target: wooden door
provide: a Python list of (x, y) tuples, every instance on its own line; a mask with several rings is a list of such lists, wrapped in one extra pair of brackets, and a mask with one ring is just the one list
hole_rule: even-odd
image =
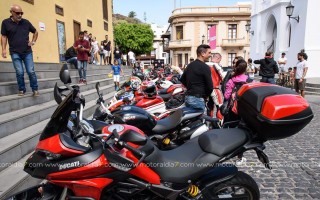
[(80, 31), (81, 31), (81, 24), (79, 22), (75, 21), (74, 21), (73, 25), (74, 29), (74, 42), (78, 39)]

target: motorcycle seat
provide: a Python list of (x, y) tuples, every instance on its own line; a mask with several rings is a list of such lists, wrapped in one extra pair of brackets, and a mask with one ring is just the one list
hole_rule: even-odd
[(182, 109), (184, 114), (195, 113), (200, 113), (200, 111), (202, 115), (203, 113), (204, 112), (200, 109), (198, 109), (187, 107), (183, 107)]
[(164, 88), (166, 89), (162, 89), (158, 90), (158, 94), (160, 95), (161, 94), (167, 94), (168, 92), (167, 93), (168, 88)]
[(208, 131), (199, 136), (199, 144), (203, 151), (214, 154), (220, 157), (222, 157), (226, 155), (234, 150), (243, 144), (247, 141), (247, 133), (244, 129), (236, 128), (232, 128), (228, 129), (216, 129)]
[(165, 101), (168, 101), (172, 95), (173, 94), (168, 93), (170, 94), (159, 94), (161, 93), (157, 94)]
[(212, 168), (214, 163), (218, 162), (220, 158), (216, 155), (209, 153), (203, 151), (199, 144), (197, 137), (190, 140), (184, 144), (174, 149), (166, 151), (162, 151), (155, 147), (153, 148), (153, 152), (145, 158), (144, 162), (162, 178), (160, 180), (175, 183), (186, 183), (190, 180), (194, 180), (198, 178), (207, 172), (209, 168)]
[(156, 126), (152, 129), (153, 134), (161, 134), (166, 132), (176, 127), (180, 124), (183, 115), (183, 111), (180, 109), (179, 109), (174, 112), (174, 113), (167, 117), (158, 121), (157, 122)]

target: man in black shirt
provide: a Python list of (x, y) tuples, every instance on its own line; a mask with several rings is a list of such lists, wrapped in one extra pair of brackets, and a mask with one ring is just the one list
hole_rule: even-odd
[(203, 45), (198, 46), (197, 51), (197, 59), (189, 64), (183, 74), (180, 80), (187, 89), (186, 97), (185, 102), (186, 107), (197, 109), (202, 109), (200, 110), (205, 111), (205, 100), (209, 97), (213, 90), (213, 85), (211, 77), (211, 72), (209, 66), (205, 64), (205, 63), (211, 55), (211, 50), (209, 45)]
[(110, 58), (111, 56), (111, 43), (108, 39), (108, 35), (105, 35), (105, 40), (103, 41), (104, 53), (105, 57), (104, 59), (106, 60), (104, 60), (107, 65), (111, 64)]
[(260, 64), (260, 66), (259, 75), (263, 78), (259, 81), (262, 82), (274, 84), (275, 84), (275, 80), (274, 79), (275, 73), (277, 73), (280, 71), (276, 62), (273, 58), (273, 52), (269, 52), (269, 51), (265, 53), (265, 57), (264, 59), (256, 60), (253, 62), (256, 64)]
[[(10, 9), (11, 16), (8, 18), (2, 21), (1, 30), (1, 35), (2, 57), (5, 58), (7, 57), (6, 46), (8, 40), (9, 44), (9, 49), (14, 68), (15, 68), (17, 80), (19, 91), (18, 95), (22, 96), (26, 93), (26, 89), (25, 85), (23, 63), (24, 63), (27, 72), (30, 80), (30, 86), (33, 92), (33, 96), (39, 96), (38, 87), (37, 77), (34, 68), (33, 56), (31, 46), (33, 46), (37, 40), (38, 34), (37, 30), (34, 27), (28, 20), (22, 18), (23, 13), (21, 7), (18, 5), (12, 5)], [(32, 41), (29, 41), (29, 32), (33, 33)]]

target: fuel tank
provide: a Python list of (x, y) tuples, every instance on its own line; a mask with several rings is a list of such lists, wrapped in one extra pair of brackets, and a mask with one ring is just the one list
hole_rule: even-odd
[(124, 106), (119, 108), (113, 112), (113, 116), (115, 117), (114, 122), (116, 124), (125, 124), (132, 125), (138, 128), (144, 132), (146, 133), (151, 130), (156, 126), (156, 122), (154, 118), (145, 110), (141, 108), (135, 106), (127, 105), (129, 106)]

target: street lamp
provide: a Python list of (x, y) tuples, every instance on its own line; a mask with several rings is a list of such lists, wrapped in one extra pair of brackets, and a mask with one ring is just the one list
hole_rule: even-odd
[(204, 44), (205, 36), (206, 35), (202, 35), (202, 44)]
[(291, 3), (291, 1), (288, 6), (286, 8), (286, 13), (289, 18), (290, 21), (290, 17), (291, 18), (295, 19), (299, 24), (299, 15), (296, 17), (291, 17), (293, 13), (294, 9), (294, 7)]
[(246, 25), (245, 24), (246, 31), (253, 35), (254, 35), (254, 31), (250, 31), (251, 27), (251, 25), (248, 21)]

